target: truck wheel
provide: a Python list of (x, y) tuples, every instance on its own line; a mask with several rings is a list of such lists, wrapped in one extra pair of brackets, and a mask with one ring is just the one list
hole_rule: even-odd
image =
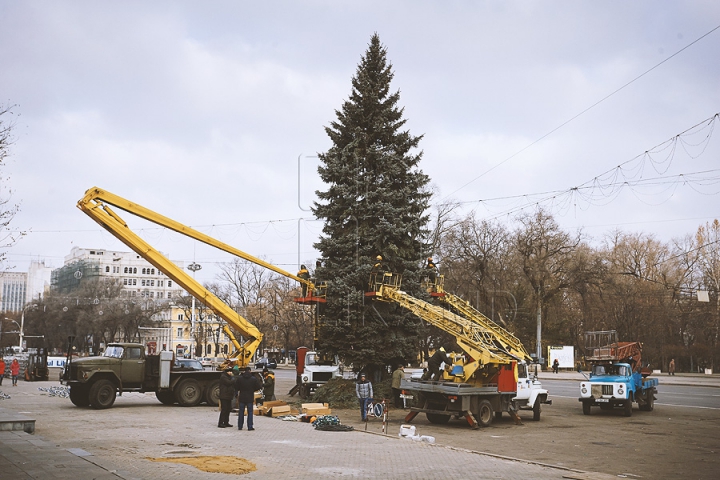
[(183, 380), (179, 383), (175, 390), (175, 398), (180, 405), (184, 407), (195, 406), (199, 404), (202, 398), (202, 389), (200, 383), (196, 380), (191, 378)]
[(582, 402), (583, 414), (586, 415), (590, 415), (591, 413), (591, 406), (589, 401), (584, 401)]
[(215, 381), (210, 383), (207, 387), (205, 394), (205, 399), (206, 403), (210, 406), (217, 406), (220, 402), (219, 396), (220, 394), (220, 381)]
[(446, 424), (448, 423), (450, 419), (450, 415), (446, 415), (430, 413), (426, 413), (426, 416), (429, 422), (435, 424)]
[(96, 382), (90, 387), (89, 394), (89, 401), (91, 406), (96, 409), (106, 409), (112, 407), (116, 398), (116, 387), (110, 380), (102, 379)]
[(654, 391), (652, 390), (648, 390), (646, 394), (645, 402), (647, 402), (645, 404), (640, 406), (639, 409), (642, 411), (653, 411), (654, 407)]
[(541, 406), (540, 399), (538, 398), (537, 397), (533, 406), (533, 421), (538, 421), (540, 420), (541, 412)]
[(157, 393), (156, 391), (156, 396), (159, 401), (165, 405), (173, 405), (175, 402), (175, 397), (174, 392), (170, 391), (158, 391)]
[(87, 407), (89, 404), (88, 388), (84, 385), (74, 385), (70, 387), (69, 397), (72, 403), (79, 407)]
[(629, 397), (624, 404), (624, 407), (623, 412), (625, 417), (631, 417), (632, 415), (632, 401)]
[(488, 400), (482, 400), (479, 404), (478, 411), (476, 419), (481, 427), (487, 427), (491, 425), (494, 417), (494, 413), (492, 405)]

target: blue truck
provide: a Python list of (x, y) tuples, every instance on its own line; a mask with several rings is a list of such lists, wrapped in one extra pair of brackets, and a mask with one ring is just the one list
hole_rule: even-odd
[(585, 333), (586, 345), (586, 362), (590, 364), (590, 373), (580, 385), (580, 401), (585, 415), (590, 415), (592, 406), (599, 406), (601, 410), (610, 410), (621, 408), (625, 416), (631, 416), (633, 411), (633, 403), (637, 403), (641, 411), (653, 411), (659, 382), (654, 378), (647, 378), (651, 371), (647, 368), (643, 368), (641, 358), (642, 346), (641, 342), (618, 342), (616, 331), (603, 331)]

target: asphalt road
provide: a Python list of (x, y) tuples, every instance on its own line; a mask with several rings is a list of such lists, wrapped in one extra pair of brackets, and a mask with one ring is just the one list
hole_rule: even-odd
[[(720, 410), (720, 389), (712, 387), (707, 387), (688, 385), (675, 385), (661, 384), (658, 388), (656, 406), (675, 406), (714, 409)], [(546, 382), (544, 386), (551, 390), (551, 394), (553, 398), (564, 398), (577, 399), (579, 396), (579, 382), (575, 380), (557, 380), (550, 382)]]

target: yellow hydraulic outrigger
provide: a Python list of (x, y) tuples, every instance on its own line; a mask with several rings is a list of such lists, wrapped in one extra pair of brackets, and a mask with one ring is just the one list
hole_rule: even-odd
[(497, 331), (443, 308), (413, 297), (400, 290), (401, 280), (401, 275), (389, 273), (373, 274), (370, 283), (373, 291), (365, 294), (378, 300), (396, 303), (425, 321), (453, 335), (461, 348), (474, 360), (467, 363), (461, 361), (454, 364), (462, 366), (462, 372), (453, 373), (448, 380), (458, 383), (467, 383), (479, 368), (489, 364), (508, 364), (526, 359), (526, 354), (523, 349), (518, 352), (514, 347), (509, 348), (506, 342), (500, 340), (502, 334), (513, 336), (509, 332)]
[[(232, 362), (244, 367), (251, 362), (254, 354), (262, 341), (263, 335), (257, 328), (216, 296), (207, 290), (191, 276), (146, 242), (129, 228), (125, 221), (110, 208), (111, 205), (139, 217), (269, 269), (277, 273), (295, 280), (307, 286), (308, 296), (295, 299), (297, 303), (318, 303), (325, 299), (315, 296), (316, 288), (312, 281), (301, 278), (200, 232), (130, 201), (99, 188), (93, 186), (77, 204), (80, 209), (122, 242), (157, 268), (226, 321), (223, 329), (235, 347), (235, 351), (230, 356)], [(242, 346), (227, 325), (231, 325), (241, 332), (248, 339)]]

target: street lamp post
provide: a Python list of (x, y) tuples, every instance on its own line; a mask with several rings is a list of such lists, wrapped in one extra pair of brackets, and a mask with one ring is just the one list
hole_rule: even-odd
[(222, 327), (218, 326), (215, 331), (215, 357), (219, 357), (219, 341), (220, 333), (222, 329)]
[(19, 346), (21, 350), (23, 349), (24, 327), (24, 321), (25, 313), (28, 308), (33, 308), (37, 307), (37, 304), (29, 304), (24, 306), (22, 310), (21, 317), (21, 321), (19, 325), (15, 320), (11, 320), (19, 327)]
[[(192, 299), (191, 327), (191, 340), (196, 344), (195, 331), (195, 297), (193, 294)], [(193, 274), (193, 281), (195, 278), (195, 272), (201, 270), (202, 266), (194, 262), (187, 267)], [(196, 356), (195, 353), (195, 346), (194, 344), (192, 349), (191, 347), (191, 358)]]

